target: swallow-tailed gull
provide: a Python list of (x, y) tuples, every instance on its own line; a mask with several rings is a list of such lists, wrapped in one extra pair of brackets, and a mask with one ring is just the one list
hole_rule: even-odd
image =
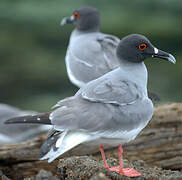
[[(143, 61), (148, 58), (160, 58), (175, 63), (175, 59), (172, 55), (160, 50), (153, 46), (147, 38), (141, 35), (133, 34), (125, 37), (121, 40), (117, 48), (116, 54), (121, 68), (119, 67), (95, 80), (91, 81), (85, 85), (73, 96), (60, 101), (56, 105), (57, 108), (50, 113), (33, 116), (28, 116), (21, 118), (16, 118), (8, 120), (6, 123), (24, 123), (25, 118), (27, 123), (35, 123), (52, 124), (53, 128), (41, 148), (39, 156), (42, 160), (47, 159), (50, 163), (58, 157), (67, 153), (78, 155), (90, 154), (100, 149), (104, 162), (105, 167), (109, 170), (114, 171), (126, 176), (140, 176), (141, 174), (132, 168), (123, 168), (122, 151), (123, 153), (122, 144), (132, 141), (148, 123), (153, 115), (153, 102), (148, 98), (147, 91), (147, 69)], [(106, 161), (104, 149), (119, 146), (120, 166), (109, 168)]]

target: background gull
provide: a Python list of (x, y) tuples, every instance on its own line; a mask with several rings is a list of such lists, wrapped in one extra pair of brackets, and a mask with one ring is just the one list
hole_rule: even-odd
[(0, 145), (2, 145), (14, 143), (24, 141), (30, 138), (30, 137), (34, 137), (49, 130), (50, 128), (50, 126), (37, 125), (23, 124), (18, 124), (7, 125), (3, 123), (7, 120), (7, 119), (19, 116), (32, 115), (38, 114), (36, 112), (30, 111), (24, 111), (9, 105), (0, 103)]
[[(72, 17), (66, 17), (61, 21), (61, 25), (70, 24), (74, 24), (75, 28), (71, 34), (69, 43), (65, 59), (68, 76), (71, 82), (77, 86), (81, 87), (90, 81), (98, 78), (106, 73), (107, 73), (120, 66), (116, 55), (116, 48), (121, 40), (118, 37), (108, 34), (101, 33), (99, 30), (100, 28), (100, 15), (96, 8), (85, 6), (74, 11)], [(159, 101), (159, 97), (153, 93), (149, 92), (149, 97), (153, 100)]]
[[(147, 125), (151, 118), (153, 113), (153, 105), (147, 94), (147, 70), (143, 61), (149, 57), (165, 59), (175, 64), (175, 58), (171, 55), (154, 47), (147, 38), (141, 35), (133, 34), (122, 39), (117, 48), (117, 56), (119, 63), (122, 68), (119, 67), (99, 78), (90, 82), (84, 86), (72, 97), (60, 101), (56, 104), (57, 109), (50, 113), (43, 114), (32, 116), (19, 117), (8, 120), (6, 123), (25, 123), (25, 118), (27, 123), (37, 123), (52, 124), (53, 128), (41, 148), (39, 156), (42, 160), (47, 159), (51, 162), (59, 156), (67, 153), (79, 155), (87, 154), (95, 152), (99, 149), (101, 151), (105, 166), (108, 170), (115, 171), (123, 175), (132, 177), (142, 175), (132, 168), (123, 168), (122, 151), (123, 153), (122, 145), (134, 139), (145, 126)], [(109, 168), (104, 153), (104, 148), (115, 147), (119, 145), (118, 149), (120, 160), (120, 166)]]

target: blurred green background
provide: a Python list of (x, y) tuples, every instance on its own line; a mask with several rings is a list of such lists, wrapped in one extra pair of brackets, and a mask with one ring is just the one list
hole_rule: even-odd
[(182, 101), (182, 97), (181, 93), (182, 87), (181, 79), (182, 59), (182, 0), (137, 0), (133, 1), (123, 0), (118, 1), (114, 0), (28, 0), (1, 0), (0, 3), (0, 92), (0, 102), (11, 104), (24, 109), (29, 109), (41, 111), (46, 111), (60, 99), (74, 94), (78, 89), (69, 82), (66, 71), (64, 58), (69, 39), (70, 34), (73, 29), (73, 25), (69, 25), (62, 27), (59, 25), (62, 17), (71, 15), (74, 10), (84, 5), (90, 5), (96, 7), (100, 11), (102, 22), (101, 31), (107, 33), (113, 34), (121, 38), (131, 33), (140, 33), (148, 37), (155, 46), (161, 49), (171, 53), (176, 57), (177, 61), (176, 65), (160, 60), (154, 60), (150, 59), (146, 62), (149, 73), (149, 89), (161, 96), (162, 102), (171, 101)]

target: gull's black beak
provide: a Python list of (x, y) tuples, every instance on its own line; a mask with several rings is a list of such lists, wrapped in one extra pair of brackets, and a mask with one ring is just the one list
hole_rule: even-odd
[(67, 17), (63, 18), (60, 24), (62, 26), (66, 24), (72, 24), (73, 23), (75, 19), (74, 15), (70, 16), (72, 17)]
[(164, 59), (175, 64), (176, 62), (176, 60), (173, 55), (172, 55), (168, 53), (163, 51), (156, 48), (154, 48), (154, 53), (152, 55), (153, 58), (159, 58)]

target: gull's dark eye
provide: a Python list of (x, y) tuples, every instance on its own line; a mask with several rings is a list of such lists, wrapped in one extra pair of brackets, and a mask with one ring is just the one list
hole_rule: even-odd
[(80, 14), (77, 12), (75, 12), (73, 13), (76, 20), (80, 17)]
[(144, 50), (148, 47), (147, 46), (144, 42), (142, 45), (141, 43), (138, 47), (139, 49), (143, 51)]

